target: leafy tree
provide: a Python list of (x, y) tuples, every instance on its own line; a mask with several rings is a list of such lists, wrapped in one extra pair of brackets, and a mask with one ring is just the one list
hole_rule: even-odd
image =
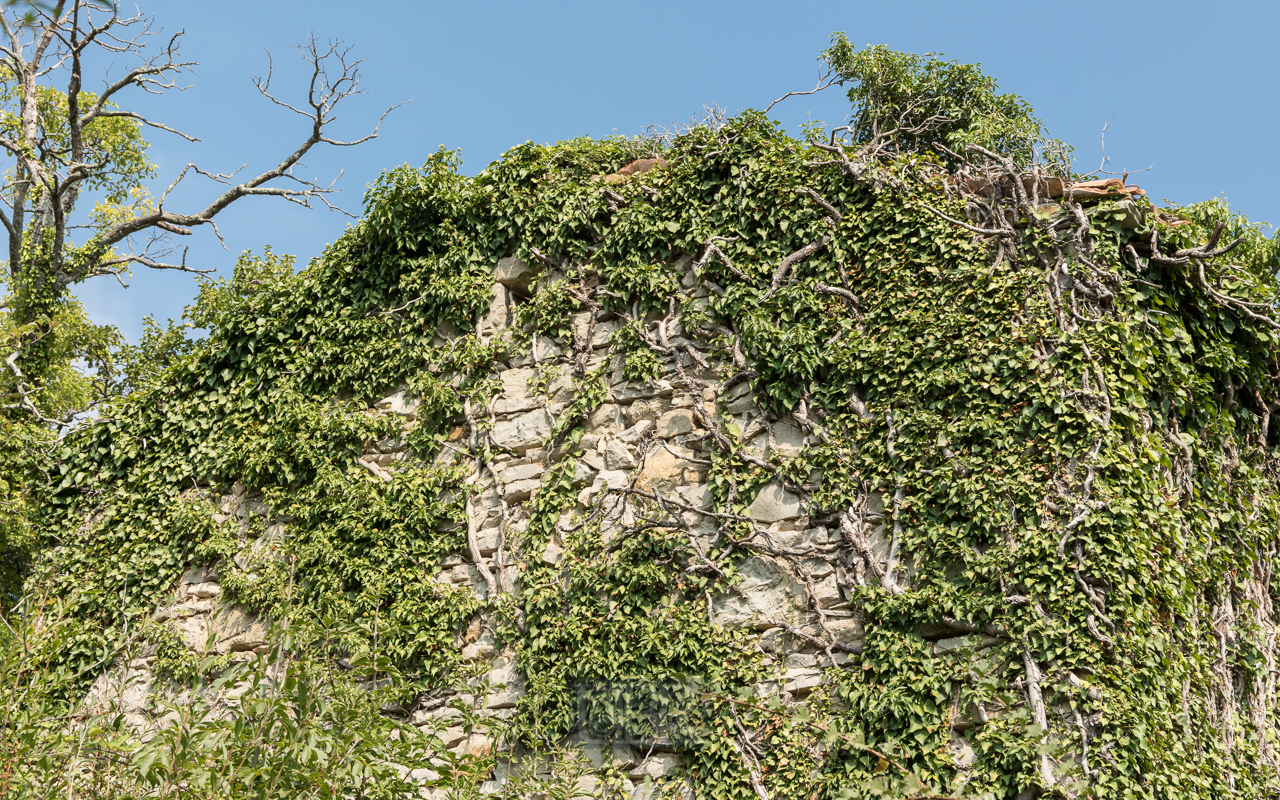
[[(142, 15), (122, 16), (114, 3), (103, 0), (59, 0), (46, 3), (2, 3), (0, 20), (0, 155), (9, 161), (0, 180), (0, 225), (7, 240), (7, 259), (0, 287), (0, 431), (0, 594), (12, 587), (30, 538), (29, 519), (33, 494), (41, 485), (41, 456), (64, 429), (101, 401), (126, 391), (139, 375), (121, 367), (121, 338), (113, 327), (93, 325), (70, 290), (94, 278), (114, 278), (123, 285), (135, 268), (201, 273), (171, 241), (204, 224), (216, 229), (215, 217), (230, 204), (246, 196), (275, 196), (307, 206), (331, 193), (333, 188), (294, 177), (291, 169), (317, 144), (349, 146), (374, 138), (378, 129), (355, 141), (339, 141), (326, 135), (336, 105), (360, 87), (359, 61), (338, 43), (322, 45), (314, 39), (299, 48), (313, 70), (306, 102), (291, 106), (270, 93), (270, 76), (255, 83), (266, 98), (308, 120), (307, 138), (275, 167), (239, 184), (190, 164), (156, 197), (146, 188), (157, 169), (148, 157), (144, 128), (196, 141), (193, 137), (127, 108), (130, 92), (162, 93), (179, 87), (177, 80), (196, 65), (180, 58), (180, 33), (152, 49), (152, 21)], [(196, 173), (224, 186), (206, 207), (186, 213), (171, 211), (166, 199), (178, 183)], [(133, 67), (95, 92), (85, 87), (84, 72), (97, 60), (134, 59)]]
[(983, 73), (979, 65), (944, 60), (934, 53), (918, 54), (896, 51), (880, 44), (857, 50), (844, 33), (836, 33), (821, 57), (830, 68), (834, 83), (850, 84), (847, 95), (853, 106), (851, 129), (854, 142), (863, 145), (874, 144), (890, 152), (937, 152), (938, 146), (960, 154), (966, 145), (976, 144), (1005, 155), (1024, 165), (1032, 161), (1038, 143), (1047, 140), (1042, 122), (1034, 116), (1032, 108), (1016, 94), (1000, 93), (996, 79)]

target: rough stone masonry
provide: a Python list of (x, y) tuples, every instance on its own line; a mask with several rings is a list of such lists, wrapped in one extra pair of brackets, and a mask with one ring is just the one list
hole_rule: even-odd
[[(508, 362), (493, 365), (502, 390), (485, 409), (469, 409), (475, 424), (457, 436), (488, 436), (492, 462), (469, 478), (468, 548), (450, 555), (426, 581), (464, 588), (484, 601), (494, 593), (517, 593), (514, 566), (519, 554), (554, 564), (561, 558), (564, 537), (554, 538), (539, 555), (513, 553), (513, 534), (528, 524), (527, 504), (560, 454), (545, 449), (553, 428), (573, 400), (575, 366), (590, 371), (608, 363), (611, 376), (606, 400), (589, 416), (580, 445), (584, 452), (573, 479), (578, 505), (560, 521), (566, 530), (586, 513), (600, 513), (607, 536), (635, 521), (631, 496), (658, 496), (678, 505), (697, 553), (706, 554), (718, 539), (703, 449), (709, 420), (733, 418), (755, 458), (797, 455), (820, 433), (802, 415), (775, 419), (757, 406), (748, 382), (723, 383), (724, 366), (695, 354), (700, 345), (682, 332), (678, 318), (661, 326), (665, 345), (678, 355), (663, 378), (644, 383), (627, 382), (611, 340), (622, 321), (584, 311), (573, 318), (574, 353), (540, 336)], [(837, 669), (860, 649), (864, 624), (848, 602), (841, 584), (911, 580), (909, 558), (901, 555), (884, 523), (884, 499), (876, 493), (865, 497), (858, 508), (832, 519), (812, 520), (800, 496), (777, 481), (763, 487), (747, 507), (761, 548), (740, 566), (741, 581), (730, 592), (705, 599), (713, 623), (751, 633), (772, 672), (772, 680), (757, 687), (760, 697), (779, 695), (786, 703), (801, 700), (823, 682), (824, 669)], [(512, 648), (498, 649), (490, 616), (480, 614), (456, 643), (465, 662), (478, 668), (469, 693), (435, 698), (407, 711), (413, 724), (436, 733), (455, 754), (481, 755), (504, 748), (515, 761), (501, 760), (481, 792), (497, 792), (515, 763), (528, 756), (490, 738), (483, 724), (467, 724), (455, 701), (468, 703), (480, 719), (509, 717), (525, 689)], [(247, 660), (270, 647), (266, 622), (222, 601), (217, 567), (189, 570), (173, 590), (172, 602), (156, 616), (176, 622), (190, 651)], [(164, 683), (152, 674), (153, 655), (117, 665), (99, 678), (90, 693), (91, 706), (118, 709), (138, 729), (165, 723), (167, 705), (185, 697), (164, 697)], [(626, 772), (623, 790), (647, 799), (679, 765), (669, 740), (613, 745), (580, 733), (571, 738), (594, 768)], [(535, 281), (538, 269), (510, 256), (496, 264), (491, 306), (477, 328), (482, 338), (513, 337), (514, 308), (549, 281)], [(266, 531), (237, 560), (289, 535), (288, 523), (238, 484), (220, 502), (220, 520), (262, 517)], [(445, 447), (435, 454), (412, 453), (394, 439), (370, 443), (359, 462), (372, 479), (392, 481), (398, 461), (463, 458), (458, 448)], [(920, 630), (938, 655), (982, 649), (998, 639), (963, 623), (942, 623)], [(365, 413), (397, 415), (412, 423), (419, 403), (400, 390), (375, 404)], [(844, 550), (863, 568), (854, 576), (837, 575), (831, 559), (815, 556)], [(952, 747), (959, 766), (974, 758), (964, 738), (963, 714), (954, 725)], [(673, 264), (696, 299), (707, 297), (687, 257)], [(580, 792), (594, 794), (596, 780), (590, 773), (578, 779)], [(537, 372), (558, 374), (538, 390), (533, 380)], [(243, 687), (232, 687), (222, 700), (232, 706)], [(440, 777), (430, 769), (412, 775), (425, 782)], [(444, 800), (444, 790), (423, 789), (424, 796)]]

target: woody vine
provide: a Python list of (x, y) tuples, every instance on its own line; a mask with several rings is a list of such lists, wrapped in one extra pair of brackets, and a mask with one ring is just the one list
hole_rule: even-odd
[[(290, 625), (293, 657), (364, 680), (386, 680), (406, 715), (461, 692), (467, 677), (451, 641), (479, 613), (514, 650), (528, 689), (501, 734), (512, 745), (551, 748), (582, 726), (634, 741), (669, 735), (684, 767), (669, 789), (712, 798), (831, 797), (1259, 797), (1276, 790), (1274, 559), (1279, 506), (1271, 415), (1278, 406), (1276, 240), (1219, 201), (1161, 210), (1123, 181), (1073, 173), (1067, 147), (1048, 138), (1028, 107), (971, 66), (850, 44), (839, 35), (822, 57), (855, 109), (849, 125), (790, 138), (758, 111), (690, 127), (671, 137), (521, 145), (471, 179), (444, 150), (421, 169), (392, 169), (368, 193), (364, 218), (302, 273), (275, 256), (243, 257), (231, 282), (206, 281), (189, 321), (211, 333), (193, 346), (158, 336), (148, 357), (167, 365), (68, 438), (52, 464), (46, 558), (28, 580), (28, 592), (54, 598), (71, 631), (51, 652), (74, 672), (102, 663), (141, 635), (127, 624), (152, 612), (183, 569), (235, 558), (249, 535), (216, 520), (213, 499), (240, 481), (291, 523), (282, 558), (263, 560), (223, 581), (234, 601)], [(573, 396), (544, 445), (558, 459), (509, 529), (483, 603), (441, 593), (420, 580), (426, 566), (476, 548), (467, 512), (496, 455), (483, 411), (496, 394), (492, 372), (541, 340), (557, 343), (564, 362), (537, 365), (543, 391), (563, 368)], [(579, 513), (574, 479), (586, 426), (610, 390), (610, 374), (590, 361), (597, 326), (612, 319), (619, 370), (634, 383), (661, 379), (697, 398), (698, 449), (683, 456), (711, 487), (709, 508), (655, 488), (611, 486)], [(797, 578), (816, 626), (777, 623), (782, 639), (822, 654), (822, 681), (802, 703), (753, 696), (768, 671), (765, 654), (708, 612), (751, 557), (766, 556)], [(513, 255), (541, 271), (510, 339), (480, 337), (496, 260)], [(834, 535), (818, 547), (783, 546), (746, 509), (770, 483), (801, 496), (810, 522)], [(833, 633), (812, 574), (822, 564), (866, 630), (855, 646)], [(398, 437), (424, 457), (383, 476), (358, 461), (369, 443)], [(415, 424), (361, 411), (398, 384), (422, 402)], [(809, 445), (792, 456), (747, 441), (787, 420), (807, 431)], [(476, 791), (478, 771), (456, 762), (440, 779), (461, 793)], [(959, 651), (938, 653), (927, 628), (970, 637)], [(661, 160), (616, 182), (599, 179), (643, 158)], [(747, 389), (754, 398), (745, 424), (726, 402)], [(949, 747), (962, 734), (973, 757), (959, 764)], [(563, 559), (542, 558), (554, 536), (564, 538)], [(83, 591), (86, 574), (110, 591)]]

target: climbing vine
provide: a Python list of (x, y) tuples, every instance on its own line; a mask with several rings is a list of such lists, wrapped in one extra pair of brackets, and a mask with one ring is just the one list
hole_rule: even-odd
[[(684, 758), (681, 780), (698, 798), (1022, 796), (1028, 791), (1103, 798), (1259, 797), (1276, 790), (1274, 559), (1279, 509), (1271, 415), (1278, 407), (1277, 241), (1220, 202), (1160, 210), (1130, 187), (1090, 183), (1034, 149), (1047, 140), (1027, 108), (962, 66), (877, 54), (842, 66), (864, 105), (883, 96), (872, 83), (904, 71), (926, 88), (954, 76), (989, 101), (961, 129), (931, 130), (961, 94), (895, 133), (883, 107), (865, 108), (854, 127), (793, 139), (755, 110), (675, 136), (648, 170), (606, 182), (656, 146), (624, 138), (521, 145), (470, 179), (450, 151), (384, 174), (368, 191), (365, 216), (302, 272), (272, 252), (242, 256), (230, 281), (205, 282), (188, 322), (208, 333), (197, 345), (157, 335), (133, 393), (64, 440), (48, 505), (47, 556), (29, 582), (59, 599), (74, 629), (57, 656), (74, 671), (102, 662), (192, 566), (217, 566), (230, 599), (273, 618), (293, 615), (295, 646), (371, 680), (394, 671), (405, 710), (467, 679), (455, 642), (478, 611), (496, 611), (498, 640), (513, 647), (526, 688), (504, 733), (513, 744), (549, 747), (578, 730), (640, 743), (667, 737)], [(483, 598), (430, 580), (452, 554), (477, 554), (469, 503), (496, 456), (485, 411), (497, 394), (493, 368), (531, 363), (533, 392), (568, 392), (542, 447), (554, 461), (514, 527), (503, 504), (500, 552)], [(575, 512), (592, 417), (620, 382), (690, 393), (701, 448), (680, 456), (710, 487), (705, 507), (633, 482), (598, 486), (588, 512)], [(756, 696), (778, 664), (749, 634), (717, 625), (710, 607), (740, 584), (746, 560), (762, 553), (794, 569), (809, 596), (821, 565), (866, 633), (854, 645), (838, 639), (815, 599), (816, 625), (782, 631), (817, 654), (823, 678), (802, 703)], [(834, 532), (834, 543), (801, 551), (775, 544), (747, 509), (772, 484), (801, 496), (811, 526)], [(484, 334), (497, 261), (514, 257), (540, 274), (516, 306), (511, 335)], [(809, 445), (792, 454), (753, 444), (784, 420), (805, 430)], [(593, 361), (592, 341), (604, 324), (615, 324), (609, 359)], [(250, 496), (263, 510), (243, 521), (218, 504)], [(411, 414), (376, 407), (398, 391), (418, 402)], [(369, 460), (382, 446), (411, 455), (389, 466)], [(626, 523), (600, 510), (607, 502), (633, 504)], [(547, 342), (565, 356), (556, 364), (536, 361)], [(713, 532), (699, 541), (688, 519)]]

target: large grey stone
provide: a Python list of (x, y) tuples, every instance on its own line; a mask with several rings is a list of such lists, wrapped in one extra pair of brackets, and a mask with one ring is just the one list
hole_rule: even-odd
[(985, 634), (973, 634), (969, 635), (942, 639), (934, 644), (934, 655), (941, 655), (971, 649), (976, 650), (991, 646), (1000, 640), (996, 637)]
[(686, 502), (695, 507), (700, 509), (707, 510), (711, 508), (714, 503), (714, 498), (709, 487), (703, 483), (691, 486), (681, 487), (676, 490), (678, 495)]
[(655, 753), (631, 769), (628, 774), (628, 778), (635, 782), (642, 782), (646, 778), (655, 779), (671, 775), (678, 769), (679, 761), (675, 754), (662, 753), (662, 754)]
[(205, 582), (188, 586), (187, 590), (188, 596), (192, 596), (200, 599), (206, 598), (215, 597), (221, 594), (222, 590), (219, 584), (212, 582)]
[(687, 408), (683, 409), (674, 409), (665, 413), (659, 418), (655, 435), (665, 439), (690, 433), (695, 429), (694, 415), (692, 411)]
[(826, 627), (835, 637), (837, 641), (844, 645), (852, 647), (861, 643), (864, 635), (864, 628), (861, 620), (855, 617), (841, 618), (829, 618), (826, 622)]
[(551, 402), (560, 403), (566, 403), (573, 399), (573, 375), (569, 372), (564, 372), (552, 380), (548, 388), (549, 398)]
[(655, 397), (670, 397), (673, 392), (673, 386), (668, 380), (659, 380), (644, 384), (628, 383), (611, 389), (610, 396), (614, 401), (623, 403)]
[(591, 485), (580, 492), (578, 496), (578, 502), (584, 506), (590, 505), (592, 498), (604, 490), (606, 485), (610, 488), (622, 488), (630, 485), (631, 477), (627, 471), (618, 470), (616, 471), (603, 471), (596, 474)]
[(524, 398), (529, 396), (529, 381), (534, 375), (534, 370), (530, 368), (516, 368), (502, 371), (500, 377), (503, 387), (503, 396), (508, 399), (515, 400)]
[(586, 422), (585, 429), (588, 433), (600, 433), (605, 434), (617, 432), (623, 428), (623, 417), (620, 406), (612, 403), (604, 403), (591, 414)]
[(550, 540), (547, 544), (544, 550), (541, 561), (545, 564), (553, 566), (559, 562), (562, 552), (561, 548), (556, 544), (554, 540)]
[(672, 445), (668, 448), (659, 444), (648, 451), (636, 481), (636, 488), (646, 491), (669, 491), (679, 486), (702, 482), (705, 468), (689, 460), (696, 455), (687, 448)]
[(476, 536), (477, 542), (477, 546), (482, 556), (489, 556), (496, 552), (501, 531), (500, 526), (495, 525), (479, 531)]
[(576, 488), (580, 488), (590, 482), (599, 470), (599, 469), (588, 463), (584, 460), (579, 460), (575, 467), (575, 474), (571, 485)]
[(797, 609), (805, 605), (805, 589), (785, 568), (766, 556), (752, 556), (744, 561), (738, 570), (743, 579), (735, 590), (713, 601), (714, 622), (725, 627), (765, 629), (771, 626), (771, 621), (785, 621), (791, 618)]
[(500, 284), (495, 284), (492, 289), (489, 309), (480, 322), (478, 328), (478, 334), (483, 339), (491, 338), (500, 334), (511, 325), (511, 314), (507, 298), (507, 289)]
[(633, 469), (638, 463), (624, 443), (615, 438), (611, 438), (606, 441), (604, 456), (606, 468), (612, 470)]
[(794, 669), (788, 671), (783, 675), (784, 691), (790, 692), (794, 694), (806, 694), (822, 683), (822, 671), (818, 669)]
[(539, 462), (535, 462), (503, 468), (498, 471), (498, 476), (499, 480), (505, 483), (533, 478), (540, 476), (544, 470), (543, 465)]
[(799, 518), (802, 514), (800, 499), (797, 495), (785, 490), (780, 484), (775, 482), (767, 485), (761, 490), (748, 509), (748, 513), (753, 519), (767, 523), (772, 523)]
[(529, 296), (531, 283), (540, 271), (516, 256), (508, 256), (498, 260), (494, 273), (495, 280), (500, 284), (515, 291), (524, 296)]
[(643, 419), (638, 422), (619, 434), (618, 438), (625, 443), (633, 445), (645, 436), (649, 431), (655, 427), (655, 421), (648, 419)]
[(541, 364), (558, 359), (563, 353), (563, 349), (559, 346), (549, 337), (535, 333), (534, 336), (534, 343), (531, 349), (531, 353), (535, 362)]
[[(805, 434), (798, 426), (785, 421), (773, 423), (774, 445), (773, 452), (788, 458), (798, 455), (805, 445)], [(768, 430), (754, 436), (750, 443), (760, 456), (765, 452), (768, 440)]]
[(221, 653), (251, 651), (267, 644), (267, 623), (237, 606), (229, 609), (224, 609), (213, 616), (212, 623), (215, 639), (215, 648)]
[(375, 408), (383, 412), (405, 417), (409, 419), (415, 419), (420, 400), (408, 397), (403, 389), (386, 397), (374, 404)]
[(515, 399), (500, 398), (493, 401), (491, 408), (495, 416), (504, 418), (515, 414), (541, 407), (545, 404), (542, 398), (534, 396)]
[(504, 484), (504, 488), (503, 499), (510, 503), (519, 503), (530, 498), (541, 486), (541, 481), (535, 477), (531, 479), (519, 480)]
[(660, 397), (633, 401), (626, 409), (625, 414), (627, 424), (631, 427), (644, 420), (656, 421), (661, 415), (665, 409), (665, 403)]
[(611, 341), (613, 334), (623, 326), (620, 320), (612, 320), (607, 322), (598, 322), (591, 343), (593, 348), (599, 348), (607, 346)]
[(495, 425), (491, 433), (492, 440), (497, 446), (522, 453), (539, 445), (550, 435), (552, 419), (544, 409), (536, 409)]

